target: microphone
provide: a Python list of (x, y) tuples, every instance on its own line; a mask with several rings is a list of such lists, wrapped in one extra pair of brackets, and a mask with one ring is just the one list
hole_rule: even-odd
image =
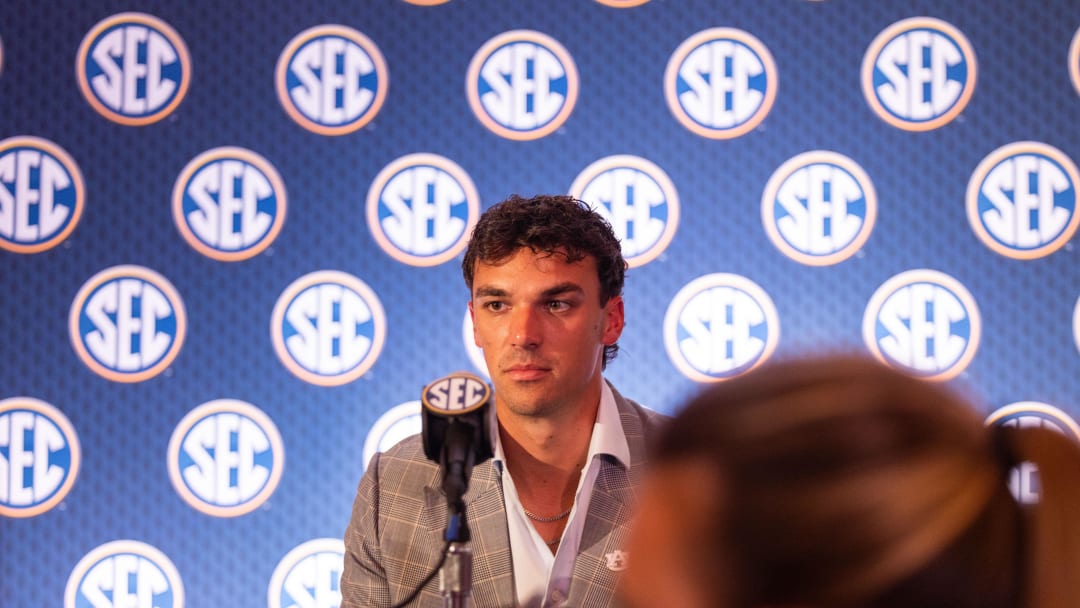
[(424, 453), (428, 459), (440, 464), (443, 474), (443, 489), (446, 495), (450, 515), (445, 540), (463, 542), (469, 541), (469, 532), (464, 516), (463, 496), (467, 489), (473, 466), (492, 457), (487, 410), (491, 401), (492, 391), (489, 385), (478, 377), (468, 372), (456, 372), (430, 383), (423, 388), (421, 418)]

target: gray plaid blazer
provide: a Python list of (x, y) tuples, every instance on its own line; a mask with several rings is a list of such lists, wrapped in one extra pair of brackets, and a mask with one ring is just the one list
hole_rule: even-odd
[[(421, 437), (416, 435), (373, 457), (361, 480), (344, 540), (346, 550), (341, 584), (342, 608), (388, 608), (404, 600), (439, 562), (445, 545), (443, 536), (447, 521), (447, 504), (441, 489), (441, 469), (424, 456)], [(613, 592), (618, 573), (609, 569), (605, 555), (624, 548), (637, 480), (645, 463), (646, 440), (667, 418), (624, 398), (612, 388), (631, 455), (630, 471), (610, 458), (604, 458), (594, 489), (578, 552), (574, 563), (567, 604), (576, 608), (614, 606)], [(502, 608), (515, 606), (516, 600), (509, 536), (500, 474), (490, 459), (474, 467), (464, 499), (473, 555), (471, 608)], [(439, 608), (443, 606), (436, 575), (409, 606)]]

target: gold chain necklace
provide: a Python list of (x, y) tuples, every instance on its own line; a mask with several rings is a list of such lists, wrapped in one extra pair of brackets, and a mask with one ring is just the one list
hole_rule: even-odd
[(546, 517), (537, 516), (526, 509), (522, 507), (525, 514), (531, 520), (543, 523), (549, 523), (561, 520), (567, 517), (570, 513), (572, 509), (572, 507), (563, 512), (554, 516)]

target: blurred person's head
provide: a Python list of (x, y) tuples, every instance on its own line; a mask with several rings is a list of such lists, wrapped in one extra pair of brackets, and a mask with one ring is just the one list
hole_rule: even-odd
[[(1080, 602), (1080, 448), (1066, 436), (1044, 429), (988, 428), (970, 404), (942, 386), (914, 379), (867, 359), (823, 358), (775, 364), (705, 390), (676, 415), (650, 455), (652, 470), (644, 486), (621, 592), (631, 607), (807, 607), (984, 608), (1073, 606)], [(1027, 460), (1038, 465), (1043, 492), (1039, 505), (1021, 509), (1007, 489), (1010, 468)]]

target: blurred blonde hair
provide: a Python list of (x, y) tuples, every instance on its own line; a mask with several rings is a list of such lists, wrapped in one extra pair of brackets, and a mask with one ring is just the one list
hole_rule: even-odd
[[(777, 363), (704, 391), (675, 416), (651, 456), (653, 463), (708, 462), (722, 488), (705, 535), (712, 539), (693, 548), (703, 584), (718, 580), (709, 564), (734, 563), (730, 579), (738, 588), (722, 590), (738, 606), (797, 604), (819, 606), (994, 608), (1054, 608), (1080, 605), (1080, 447), (1063, 435), (1042, 429), (987, 428), (972, 406), (942, 385), (917, 380), (868, 359), (834, 356)], [(1036, 507), (1020, 508), (1005, 485), (1010, 468), (1025, 460), (1037, 464), (1042, 480), (1042, 499)]]

